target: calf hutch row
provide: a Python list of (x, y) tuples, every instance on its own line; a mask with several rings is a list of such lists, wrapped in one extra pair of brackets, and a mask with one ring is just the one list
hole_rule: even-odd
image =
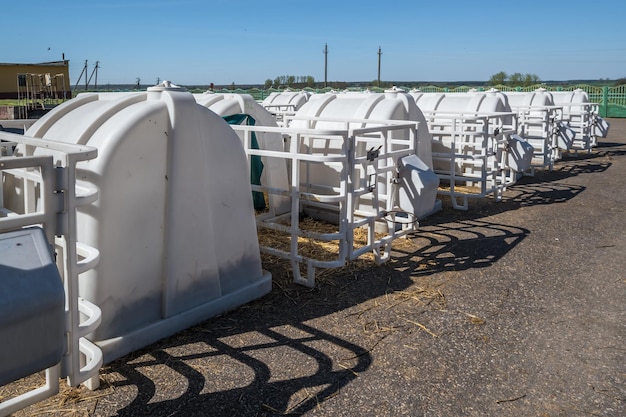
[[(468, 210), (470, 199), (491, 196), (498, 201), (508, 186), (537, 169), (549, 169), (565, 153), (590, 151), (610, 128), (583, 91), (568, 92), (503, 93), (499, 91), (438, 94), (391, 89), (383, 93), (345, 92), (318, 94), (291, 92), (274, 93), (260, 104), (248, 95), (203, 93), (194, 95), (168, 81), (139, 93), (83, 93), (55, 108), (40, 119), (16, 121), (24, 134), (0, 131), (2, 190), (0, 194), (0, 340), (0, 386), (45, 370), (47, 384), (0, 403), (0, 415), (6, 415), (59, 392), (59, 377), (67, 378), (67, 384), (98, 388), (101, 365), (220, 313), (265, 295), (271, 290), (272, 276), (262, 268), (261, 252), (289, 260), (295, 282), (313, 287), (318, 268), (335, 268), (370, 252), (379, 264), (390, 258), (392, 241), (418, 229), (419, 220), (441, 209), (440, 195), (450, 195), (454, 208)], [(301, 239), (336, 243), (337, 252), (321, 259), (303, 250)], [(306, 229), (301, 222), (305, 215), (333, 226), (331, 232)], [(258, 243), (263, 230), (285, 237), (286, 244)], [(355, 231), (365, 231), (367, 242), (355, 242)]]

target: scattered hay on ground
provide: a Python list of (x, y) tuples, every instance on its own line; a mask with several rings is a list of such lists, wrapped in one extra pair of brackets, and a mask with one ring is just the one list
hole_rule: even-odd
[[(309, 259), (330, 262), (339, 260), (340, 241), (336, 240), (325, 241), (311, 237), (298, 236), (298, 254)], [(362, 254), (359, 258), (348, 261), (342, 266), (333, 268), (318, 268), (316, 272), (316, 281), (335, 275), (351, 274), (360, 271), (371, 268), (376, 266), (375, 254), (371, 251)], [(258, 232), (259, 245), (269, 247), (288, 253), (291, 249), (291, 237), (288, 233), (264, 228), (260, 228)], [(339, 232), (338, 226), (333, 224), (308, 217), (299, 222), (299, 226), (302, 231), (320, 234), (330, 234)], [(261, 253), (262, 262), (265, 268), (278, 272), (284, 270), (284, 275), (291, 275), (291, 265), (287, 259), (265, 253)], [(414, 242), (409, 237), (402, 237), (392, 241), (392, 248), (407, 253), (414, 252), (417, 248)], [(358, 249), (368, 245), (368, 231), (364, 228), (358, 228), (353, 231), (353, 248)], [(379, 239), (383, 237), (384, 233), (376, 233), (374, 238)], [(428, 268), (431, 264), (425, 265), (420, 268)], [(303, 269), (302, 274), (307, 273)]]
[[(92, 391), (83, 386), (73, 387), (67, 385), (66, 381), (62, 378), (60, 382), (58, 394), (15, 413), (13, 415), (17, 417), (24, 416), (46, 416), (54, 414), (76, 417), (88, 416), (92, 415), (91, 410), (95, 408), (97, 402), (100, 398), (108, 396), (113, 393), (113, 387), (101, 379), (101, 385), (98, 390)], [(0, 401), (3, 402), (41, 387), (45, 384), (46, 380), (44, 371), (17, 380), (0, 388)], [(86, 404), (93, 401), (93, 406)]]

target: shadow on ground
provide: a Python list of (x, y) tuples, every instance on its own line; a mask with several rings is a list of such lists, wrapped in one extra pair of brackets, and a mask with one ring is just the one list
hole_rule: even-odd
[[(298, 414), (314, 408), (321, 402), (334, 395), (370, 366), (372, 358), (366, 349), (303, 323), (286, 321), (280, 326), (267, 326), (259, 328), (255, 319), (252, 327), (240, 322), (231, 329), (217, 329), (209, 323), (193, 328), (131, 360), (125, 359), (106, 369), (104, 376), (115, 374), (117, 381), (110, 384), (117, 390), (125, 386), (136, 386), (136, 396), (123, 408), (118, 411), (118, 416), (169, 416), (179, 412), (186, 416), (200, 415), (204, 416)], [(289, 378), (281, 379), (281, 366), (289, 366)], [(329, 353), (340, 351), (343, 359), (338, 364)], [(148, 370), (161, 368), (157, 375), (151, 375)], [(303, 375), (293, 378), (294, 367)]]
[(371, 366), (376, 339), (364, 339), (359, 345), (349, 341), (335, 328), (324, 325), (324, 331), (309, 322), (314, 319), (342, 311), (378, 297), (405, 291), (414, 284), (416, 279), (450, 268), (455, 270), (487, 267), (502, 257), (528, 235), (528, 230), (473, 217), (466, 212), (464, 218), (456, 221), (426, 226), (398, 250), (394, 250), (394, 260), (378, 267), (357, 268), (320, 280), (316, 288), (309, 289), (291, 283), (288, 275), (278, 265), (273, 272), (275, 288), (268, 296), (225, 315), (208, 321), (119, 360), (104, 368), (101, 377), (114, 393), (117, 416), (167, 416), (180, 414), (185, 416), (264, 415), (301, 414), (314, 409), (338, 393)]
[(394, 247), (392, 261), (379, 267), (349, 270), (318, 281), (317, 288), (309, 289), (292, 284), (286, 265), (276, 265), (273, 271), (274, 289), (268, 296), (220, 317), (212, 319), (104, 367), (101, 378), (113, 389), (118, 416), (167, 416), (179, 414), (188, 416), (259, 415), (303, 414), (336, 395), (372, 365), (372, 340), (357, 344), (334, 332), (333, 327), (316, 328), (311, 321), (412, 286), (417, 279), (448, 270), (458, 271), (492, 266), (529, 235), (530, 230), (492, 221), (488, 216), (529, 206), (569, 201), (584, 191), (585, 187), (569, 183), (566, 179), (583, 174), (606, 171), (611, 164), (603, 152), (568, 157), (552, 171), (538, 171), (534, 177), (524, 177), (508, 191), (505, 200), (499, 203), (487, 199), (468, 211), (456, 211), (449, 207), (425, 220), (418, 231), (410, 236), (410, 244)]
[(409, 268), (410, 276), (419, 276), (428, 275), (446, 270), (460, 271), (475, 268), (484, 268), (490, 266), (520, 243), (530, 232), (526, 229), (499, 224), (479, 219), (466, 218), (452, 222), (421, 227), (419, 231), (410, 237), (418, 245), (418, 250), (409, 252), (400, 250), (395, 250), (395, 258)]
[[(440, 212), (421, 222), (419, 231), (411, 234), (406, 244), (394, 246), (392, 260), (378, 267), (368, 266), (336, 271), (319, 280), (315, 289), (293, 285), (286, 262), (265, 266), (273, 275), (274, 288), (267, 296), (221, 316), (216, 317), (109, 364), (101, 370), (102, 390), (84, 396), (82, 400), (91, 415), (147, 416), (248, 416), (299, 415), (315, 409), (347, 388), (359, 375), (371, 368), (374, 360), (372, 352), (383, 336), (362, 336), (355, 330), (349, 335), (345, 322), (333, 326), (332, 320), (344, 320), (368, 307), (362, 304), (414, 288), (417, 281), (422, 285), (425, 278), (443, 271), (459, 271), (490, 267), (531, 234), (528, 229), (494, 221), (493, 215), (537, 205), (567, 202), (585, 191), (585, 187), (567, 180), (579, 175), (606, 171), (611, 166), (610, 157), (625, 154), (621, 144), (600, 144), (598, 152), (568, 157), (558, 163), (554, 171), (538, 171), (534, 177), (525, 177), (507, 191), (504, 201), (497, 203), (490, 199), (478, 202), (467, 211), (456, 211), (447, 206)], [(359, 311), (341, 315), (334, 314), (356, 306)], [(325, 317), (323, 325), (315, 321)]]

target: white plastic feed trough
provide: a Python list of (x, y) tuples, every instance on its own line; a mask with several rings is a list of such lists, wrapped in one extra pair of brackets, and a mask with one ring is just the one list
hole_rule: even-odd
[(143, 92), (118, 94), (85, 93), (57, 107), (29, 129), (26, 135), (57, 141), (92, 146), (98, 150), (98, 159), (78, 164), (79, 182), (98, 191), (99, 200), (77, 212), (77, 239), (100, 251), (100, 263), (80, 276), (80, 295), (102, 309), (102, 325), (89, 336), (103, 351), (107, 362), (214, 315), (264, 295), (271, 289), (271, 275), (262, 270), (246, 158), (240, 139), (223, 119), (195, 101), (190, 93), (167, 82)]
[(517, 134), (517, 115), (510, 110), (507, 102), (499, 94), (475, 93), (460, 93), (454, 94), (409, 92), (425, 116), (432, 139), (433, 164), (435, 172), (450, 187), (439, 192), (450, 195), (454, 209), (468, 209), (468, 198), (484, 197), (492, 193), (498, 201), (507, 186), (515, 182), (518, 174), (530, 169), (533, 152), (532, 146)]

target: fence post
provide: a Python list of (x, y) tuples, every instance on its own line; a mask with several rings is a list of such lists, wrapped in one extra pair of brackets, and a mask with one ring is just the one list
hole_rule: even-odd
[(607, 86), (603, 86), (602, 99), (602, 101), (600, 107), (600, 116), (606, 118), (608, 113), (608, 104), (609, 106), (608, 99), (608, 91), (609, 87)]

